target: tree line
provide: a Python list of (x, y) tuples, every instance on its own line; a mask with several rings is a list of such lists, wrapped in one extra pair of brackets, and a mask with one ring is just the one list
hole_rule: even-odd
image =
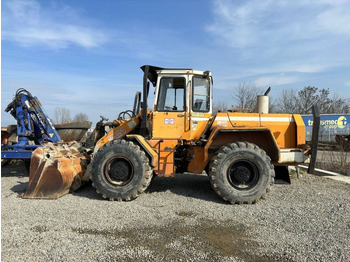
[[(343, 98), (336, 94), (332, 94), (328, 89), (322, 89), (312, 86), (306, 86), (302, 90), (290, 89), (284, 89), (278, 97), (274, 100), (270, 98), (270, 104), (269, 109), (270, 113), (304, 114), (311, 114), (311, 108), (314, 104), (318, 105), (319, 110), (321, 114), (350, 114), (350, 97)], [(243, 83), (239, 83), (232, 96), (232, 104), (230, 105), (224, 101), (218, 101), (213, 104), (213, 112), (215, 115), (218, 111), (227, 112), (227, 110), (238, 108), (242, 110), (256, 112), (257, 104), (257, 96), (264, 94), (265, 90), (252, 84)], [(78, 121), (84, 121), (88, 120), (88, 115), (82, 112), (77, 114), (72, 118), (71, 117), (69, 109), (64, 107), (56, 107), (54, 111), (54, 116), (53, 120), (55, 124), (61, 124)]]
[(72, 118), (71, 119), (70, 111), (68, 108), (64, 107), (56, 107), (54, 111), (54, 115), (53, 122), (56, 124), (62, 124), (79, 121), (87, 121), (88, 119), (88, 115), (82, 112), (77, 114)]
[[(343, 98), (336, 94), (331, 94), (330, 89), (319, 88), (312, 86), (306, 86), (302, 90), (290, 89), (284, 89), (276, 99), (270, 99), (270, 113), (307, 114), (311, 114), (311, 108), (314, 104), (318, 105), (319, 110), (321, 114), (346, 114), (350, 113), (350, 97)], [(227, 102), (221, 101), (214, 103), (213, 110), (215, 114), (219, 111), (225, 112), (229, 109), (239, 108), (240, 109), (250, 109), (254, 112), (256, 112), (257, 104), (257, 96), (264, 94), (264, 89), (251, 84), (243, 83), (239, 83), (232, 96), (232, 105), (228, 105)]]

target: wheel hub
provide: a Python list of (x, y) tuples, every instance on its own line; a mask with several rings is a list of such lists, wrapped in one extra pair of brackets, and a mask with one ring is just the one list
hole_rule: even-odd
[(259, 179), (259, 173), (257, 167), (253, 163), (249, 161), (241, 160), (242, 161), (237, 161), (231, 164), (228, 169), (227, 172), (227, 177), (230, 184), (235, 188), (239, 190), (248, 190), (254, 187), (257, 183)]
[(244, 183), (248, 182), (251, 177), (251, 175), (249, 169), (245, 167), (240, 166), (233, 170), (234, 176), (239, 182)]
[(133, 166), (129, 160), (125, 158), (120, 157), (116, 157), (108, 162), (106, 165), (105, 174), (106, 179), (112, 184), (121, 186), (126, 184), (130, 182), (133, 176), (134, 171)]

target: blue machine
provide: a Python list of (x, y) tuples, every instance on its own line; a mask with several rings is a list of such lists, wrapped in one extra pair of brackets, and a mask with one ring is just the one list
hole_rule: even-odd
[(37, 97), (33, 97), (30, 92), (24, 89), (18, 89), (15, 96), (14, 100), (9, 104), (5, 110), (6, 112), (10, 112), (13, 117), (17, 120), (17, 132), (18, 142), (12, 145), (2, 144), (1, 149), (1, 159), (30, 159), (32, 152), (46, 142), (60, 142), (62, 141), (52, 122), (46, 113), (45, 113), (41, 104)]
[[(339, 135), (345, 136), (350, 135), (350, 114), (324, 114), (320, 116), (320, 125), (319, 138), (319, 142), (330, 143), (336, 143), (336, 136)], [(313, 119), (312, 115), (302, 115), (302, 118), (305, 124), (306, 141), (311, 141), (312, 127), (313, 123)]]

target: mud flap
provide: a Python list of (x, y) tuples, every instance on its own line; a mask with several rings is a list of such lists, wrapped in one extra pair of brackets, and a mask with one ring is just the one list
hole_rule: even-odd
[(21, 196), (24, 198), (29, 198), (56, 199), (77, 189), (82, 185), (84, 181), (88, 181), (90, 179), (85, 175), (88, 163), (90, 162), (90, 157), (85, 153), (79, 143), (75, 142), (69, 143), (50, 143), (46, 144), (42, 147), (37, 148), (32, 154), (29, 176), (29, 183), (27, 191)]
[(309, 166), (307, 172), (307, 173), (312, 174), (314, 174), (315, 166), (316, 165), (317, 153), (318, 142), (320, 125), (320, 116), (317, 104), (312, 107), (313, 119), (312, 137), (311, 146), (311, 154)]

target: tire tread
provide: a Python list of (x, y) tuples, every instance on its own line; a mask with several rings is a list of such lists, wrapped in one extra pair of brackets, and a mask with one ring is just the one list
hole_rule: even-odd
[[(152, 170), (149, 163), (149, 160), (143, 150), (141, 150), (139, 146), (130, 141), (122, 140), (114, 140), (101, 147), (94, 157), (92, 161), (92, 170), (91, 174), (92, 184), (98, 194), (102, 195), (103, 198), (107, 198), (111, 200), (124, 201), (130, 201), (135, 199), (147, 189), (150, 184), (152, 177)], [(104, 175), (99, 173), (100, 165), (99, 161), (105, 153), (113, 149), (115, 147), (120, 147), (121, 152), (128, 153), (126, 152), (130, 151), (136, 154), (141, 158), (143, 173), (142, 177), (135, 187), (129, 192), (123, 192), (122, 187), (114, 191), (116, 192), (111, 193), (111, 190), (106, 189), (101, 183), (97, 181), (98, 177)]]
[[(227, 144), (221, 147), (213, 157), (210, 164), (209, 171), (209, 177), (211, 185), (214, 190), (220, 197), (229, 202), (233, 204), (252, 204), (257, 203), (260, 199), (264, 198), (266, 193), (270, 192), (270, 188), (274, 183), (275, 171), (270, 158), (263, 149), (252, 143), (246, 142), (232, 142), (234, 143)], [(220, 166), (224, 160), (227, 155), (233, 152), (242, 152), (244, 151), (248, 151), (257, 155), (266, 163), (267, 170), (268, 176), (268, 181), (265, 188), (261, 194), (257, 195), (252, 199), (245, 199), (242, 196), (230, 195), (219, 180), (220, 178)]]

